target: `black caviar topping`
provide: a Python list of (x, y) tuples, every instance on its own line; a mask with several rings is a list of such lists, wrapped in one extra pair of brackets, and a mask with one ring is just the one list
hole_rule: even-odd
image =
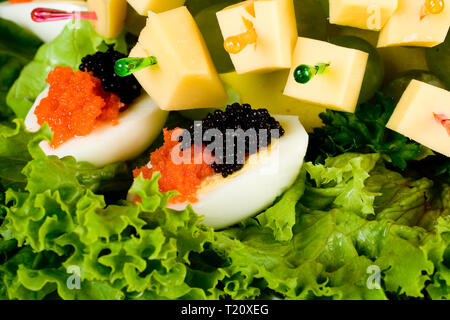
[[(249, 104), (243, 104), (235, 103), (231, 105), (228, 105), (225, 111), (217, 110), (207, 115), (201, 122), (202, 128), (202, 136), (201, 143), (205, 143), (206, 147), (214, 152), (214, 154), (218, 161), (210, 164), (216, 173), (221, 173), (224, 178), (243, 168), (243, 162), (247, 156), (256, 152), (262, 147), (266, 147), (271, 143), (272, 139), (281, 137), (285, 132), (279, 122), (268, 113), (267, 109), (252, 109)], [(256, 140), (250, 141), (249, 136), (242, 136), (245, 140), (245, 147), (240, 149), (238, 144), (239, 135), (232, 137), (233, 141), (233, 148), (227, 147), (226, 142), (227, 138), (227, 129), (235, 130), (240, 129), (244, 132), (248, 132), (249, 129), (254, 129)], [(223, 139), (222, 154), (218, 155), (214, 139), (206, 141), (203, 140), (205, 137), (203, 133), (210, 129), (218, 129), (222, 134)], [(183, 142), (181, 148), (184, 149), (188, 148), (194, 143), (199, 143), (194, 139), (195, 131), (194, 123), (186, 130), (190, 133), (191, 140), (186, 140), (186, 135), (180, 136), (179, 141)], [(273, 132), (277, 134), (273, 138)]]
[(119, 77), (114, 70), (114, 65), (117, 60), (127, 57), (126, 55), (114, 50), (113, 46), (109, 46), (108, 50), (104, 52), (99, 51), (92, 55), (88, 55), (82, 58), (79, 68), (82, 71), (92, 72), (95, 77), (99, 78), (105, 91), (114, 93), (118, 95), (122, 103), (129, 104), (141, 94), (141, 86), (134, 76)]

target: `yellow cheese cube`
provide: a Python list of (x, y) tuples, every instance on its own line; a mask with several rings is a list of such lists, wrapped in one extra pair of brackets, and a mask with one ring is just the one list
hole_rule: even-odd
[(251, 22), (256, 32), (256, 43), (248, 45), (240, 52), (236, 54), (230, 54), (231, 59), (238, 74), (253, 72), (263, 72), (286, 68), (290, 68), (292, 53), (297, 37), (297, 32), (293, 0), (261, 0), (257, 1), (245, 1), (228, 7), (217, 13), (218, 22), (224, 39), (244, 33), (248, 30), (244, 19)]
[[(368, 53), (359, 50), (347, 48), (331, 44), (327, 42), (307, 38), (299, 37), (293, 55), (293, 63), (286, 86), (284, 90), (285, 95), (322, 106), (343, 111), (354, 112), (356, 107), (363, 79), (368, 58)], [(314, 66), (319, 63), (328, 63), (330, 64), (323, 74), (318, 74), (305, 84), (301, 84), (296, 82), (293, 75), (296, 67), (302, 64)]]
[(124, 23), (126, 17), (126, 13), (127, 7), (126, 0), (88, 0), (87, 2), (89, 11), (94, 11), (97, 16), (97, 20), (91, 22), (94, 28), (98, 34), (105, 38), (114, 38), (120, 35), (122, 31)]
[(428, 147), (434, 151), (438, 152), (450, 157), (450, 137), (443, 125), (436, 117), (441, 115), (450, 120), (450, 92), (446, 90), (416, 80), (412, 80), (402, 96), (387, 125), (387, 127), (408, 137)]
[(148, 15), (148, 11), (153, 11), (151, 12), (159, 13), (179, 7), (184, 5), (187, 0), (127, 0), (130, 5), (141, 15), (146, 16)]
[(397, 0), (329, 0), (330, 18), (330, 23), (370, 30), (380, 30), (385, 24), (397, 8)]
[(162, 110), (178, 110), (198, 108), (217, 107), (223, 105), (227, 99), (226, 91), (217, 73), (203, 38), (193, 18), (185, 6), (157, 14), (153, 14), (149, 16), (146, 27), (142, 30), (137, 44), (130, 53), (130, 57), (139, 57), (156, 56), (158, 64), (133, 73), (141, 85), (155, 101)]
[(398, 8), (389, 20), (380, 33), (377, 47), (402, 46), (415, 46), (432, 47), (441, 43), (445, 40), (450, 24), (450, 4), (448, 0), (445, 1), (444, 10), (438, 14), (430, 14), (421, 19), (422, 10), (425, 0), (398, 0)]

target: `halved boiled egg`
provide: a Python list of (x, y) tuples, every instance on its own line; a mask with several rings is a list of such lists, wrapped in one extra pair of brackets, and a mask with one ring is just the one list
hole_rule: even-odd
[[(208, 226), (219, 229), (233, 225), (244, 219), (252, 216), (266, 208), (293, 183), (299, 174), (308, 145), (308, 135), (297, 116), (279, 116), (273, 116), (285, 130), (285, 134), (278, 139), (273, 139), (270, 145), (249, 156), (244, 164), (243, 168), (224, 178), (221, 174), (215, 174), (206, 178), (202, 183), (196, 194), (197, 201), (191, 203), (187, 202), (174, 204), (170, 203), (166, 207), (180, 211), (190, 204), (196, 213), (203, 217), (203, 223)], [(128, 200), (133, 201), (136, 197), (130, 193)]]
[(87, 6), (85, 1), (69, 1), (65, 2), (61, 1), (45, 1), (39, 2), (33, 1), (31, 2), (11, 4), (7, 2), (0, 3), (0, 18), (10, 20), (22, 27), (34, 33), (45, 42), (48, 42), (57, 37), (68, 23), (72, 23), (72, 20), (49, 21), (44, 23), (35, 22), (31, 18), (31, 12), (36, 8), (49, 8), (71, 12), (82, 11), (87, 11)]
[[(147, 94), (142, 94), (124, 111), (120, 113), (117, 124), (103, 124), (96, 128), (89, 134), (85, 136), (79, 136), (72, 138), (55, 148), (54, 148), (46, 141), (41, 141), (40, 146), (46, 155), (55, 155), (59, 157), (72, 156), (78, 161), (87, 161), (97, 166), (102, 166), (112, 163), (131, 159), (137, 156), (141, 153), (156, 139), (165, 123), (167, 118), (168, 112), (161, 110)], [(40, 128), (34, 111), (42, 99), (48, 95), (48, 87), (36, 99), (25, 120), (25, 125), (29, 131), (36, 131)]]

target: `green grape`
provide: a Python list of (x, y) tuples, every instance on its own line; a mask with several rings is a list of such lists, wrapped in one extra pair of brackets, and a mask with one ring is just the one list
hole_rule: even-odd
[(311, 38), (321, 40), (326, 40), (327, 34), (327, 16), (321, 6), (319, 0), (294, 0), (295, 12), (297, 24), (297, 28), (299, 36)]
[(434, 47), (426, 49), (426, 58), (429, 69), (446, 83), (447, 86), (450, 87), (450, 71), (449, 73), (450, 67), (450, 32), (444, 42), (444, 43)]
[(185, 4), (188, 9), (193, 16), (194, 16), (200, 12), (201, 11), (210, 6), (217, 4), (221, 0), (187, 0)]
[(399, 101), (402, 95), (409, 84), (411, 80), (415, 79), (429, 84), (440, 88), (447, 89), (446, 84), (435, 75), (430, 72), (423, 70), (408, 70), (410, 71), (403, 72), (394, 77), (391, 81), (384, 86), (382, 90), (385, 96), (393, 98), (395, 103)]
[(216, 12), (234, 3), (232, 0), (227, 2), (223, 2), (209, 7), (201, 11), (194, 17), (204, 38), (218, 72), (223, 73), (229, 72), (234, 70), (234, 67), (231, 61), (229, 54), (225, 51), (223, 43), (224, 41), (217, 19)]
[(377, 50), (368, 42), (360, 38), (352, 36), (338, 36), (330, 40), (331, 43), (345, 47), (360, 50), (369, 53), (369, 56), (366, 68), (358, 103), (362, 103), (370, 100), (381, 87), (384, 79), (384, 66), (381, 58)]
[(428, 70), (425, 55), (425, 47), (408, 47), (396, 46), (394, 47), (389, 47), (377, 48), (384, 63), (385, 69), (385, 83), (392, 79), (399, 73), (411, 70)]

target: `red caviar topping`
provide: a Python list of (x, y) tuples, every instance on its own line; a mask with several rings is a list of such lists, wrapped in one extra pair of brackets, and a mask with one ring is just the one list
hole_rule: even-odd
[(152, 153), (150, 157), (151, 163), (151, 168), (144, 166), (133, 171), (133, 174), (136, 179), (142, 172), (143, 178), (150, 179), (154, 171), (159, 171), (161, 175), (159, 182), (159, 190), (164, 193), (175, 189), (180, 194), (170, 199), (170, 203), (181, 203), (186, 201), (193, 203), (198, 200), (196, 194), (203, 180), (208, 177), (213, 175), (214, 171), (209, 164), (213, 158), (211, 154), (205, 151), (205, 146), (202, 146), (202, 152), (194, 152), (194, 147), (183, 151), (190, 153), (190, 161), (184, 161), (179, 163), (173, 159), (173, 154), (177, 152), (174, 148), (178, 148), (179, 152), (179, 160), (183, 158), (180, 148), (180, 143), (175, 139), (179, 136), (175, 130), (182, 132), (178, 128), (171, 130), (164, 129), (164, 145)]
[(12, 4), (23, 3), (32, 2), (32, 0), (9, 0), (9, 3)]
[(87, 135), (101, 123), (117, 124), (120, 110), (125, 106), (117, 95), (113, 93), (105, 92), (102, 87), (101, 80), (95, 77), (90, 73), (82, 71), (74, 71), (69, 67), (58, 66), (50, 72), (46, 81), (50, 85), (48, 96), (42, 99), (40, 103), (35, 110), (35, 114), (39, 125), (47, 122), (53, 132), (53, 139), (51, 145), (56, 147), (76, 136), (83, 136)]

